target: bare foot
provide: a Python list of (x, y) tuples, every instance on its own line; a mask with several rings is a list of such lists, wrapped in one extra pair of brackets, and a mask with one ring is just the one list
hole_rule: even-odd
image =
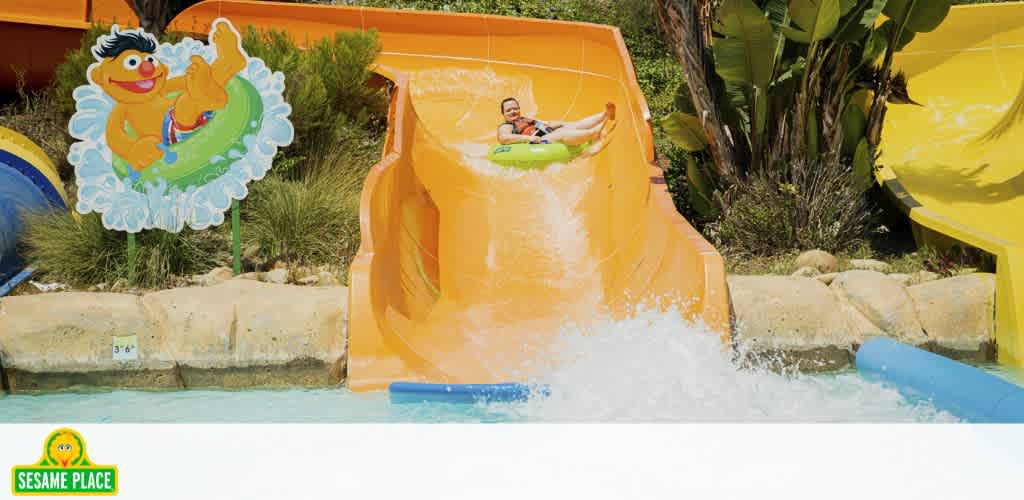
[(246, 67), (246, 58), (241, 49), (240, 36), (228, 22), (218, 22), (215, 26), (211, 39), (217, 50), (217, 58), (213, 63), (213, 77), (222, 87), (238, 72)]
[(616, 111), (616, 107), (614, 103), (608, 102), (606, 105), (606, 119), (615, 121)]
[(601, 129), (599, 133), (600, 139), (602, 140), (608, 137), (614, 130), (618, 122), (613, 120), (609, 124)]

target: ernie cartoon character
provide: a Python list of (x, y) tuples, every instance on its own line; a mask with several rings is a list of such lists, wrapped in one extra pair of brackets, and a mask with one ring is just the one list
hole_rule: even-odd
[(212, 119), (214, 113), (227, 104), (226, 83), (247, 64), (241, 47), (240, 36), (228, 22), (218, 21), (214, 25), (211, 39), (216, 48), (217, 57), (211, 64), (198, 55), (193, 55), (184, 75), (168, 78), (169, 69), (155, 56), (157, 45), (156, 38), (140, 29), (120, 31), (115, 24), (110, 35), (101, 36), (93, 50), (97, 62), (90, 66), (88, 75), (89, 81), (99, 87), (116, 102), (106, 123), (105, 136), (109, 148), (131, 166), (130, 178), (137, 179), (140, 172), (169, 153), (166, 147), (185, 140)]

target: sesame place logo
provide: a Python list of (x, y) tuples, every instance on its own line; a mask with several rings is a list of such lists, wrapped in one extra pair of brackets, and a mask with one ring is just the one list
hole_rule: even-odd
[(116, 466), (108, 466), (96, 465), (89, 459), (84, 438), (77, 432), (68, 428), (61, 428), (51, 433), (44, 442), (42, 458), (34, 465), (15, 466), (12, 470), (12, 491), (15, 496), (41, 495), (50, 496), (64, 495), (69, 496), (104, 495), (116, 495), (118, 490)]

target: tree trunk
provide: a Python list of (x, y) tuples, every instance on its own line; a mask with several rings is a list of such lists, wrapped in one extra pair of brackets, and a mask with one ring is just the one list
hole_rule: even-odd
[(147, 32), (159, 37), (163, 35), (166, 28), (174, 16), (189, 6), (198, 2), (200, 0), (127, 0), (138, 17), (142, 28)]
[(667, 35), (677, 59), (682, 66), (695, 109), (707, 136), (716, 171), (726, 188), (735, 185), (739, 171), (735, 143), (725, 126), (710, 82), (713, 75), (713, 62), (710, 50), (710, 0), (658, 0), (659, 23), (663, 32)]

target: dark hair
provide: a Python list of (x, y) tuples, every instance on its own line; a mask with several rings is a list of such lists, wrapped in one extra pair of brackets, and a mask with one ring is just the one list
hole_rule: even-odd
[(135, 32), (118, 32), (111, 36), (105, 38), (98, 47), (94, 47), (93, 52), (96, 57), (100, 59), (109, 57), (115, 58), (128, 49), (146, 53), (152, 53), (156, 51), (157, 45), (154, 39), (149, 36)]
[(504, 104), (511, 101), (512, 102), (516, 102), (518, 105), (518, 101), (517, 99), (512, 97), (509, 97), (501, 101), (500, 106), (500, 112), (504, 114)]

